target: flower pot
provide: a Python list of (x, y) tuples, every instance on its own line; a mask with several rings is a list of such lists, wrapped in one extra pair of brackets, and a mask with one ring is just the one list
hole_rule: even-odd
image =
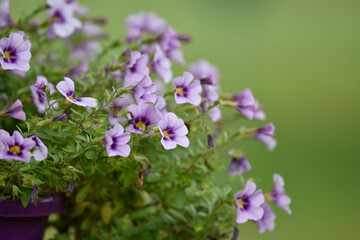
[(43, 236), (47, 221), (48, 215), (61, 212), (64, 207), (64, 198), (62, 195), (50, 196), (52, 197), (45, 198), (41, 201), (37, 201), (37, 207), (31, 201), (26, 208), (23, 207), (20, 201), (4, 200), (0, 200), (0, 240), (18, 240), (22, 239), (31, 240), (41, 240)]

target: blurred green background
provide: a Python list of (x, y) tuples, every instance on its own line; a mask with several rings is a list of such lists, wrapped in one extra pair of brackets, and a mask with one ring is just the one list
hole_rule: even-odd
[[(110, 20), (106, 29), (114, 37), (125, 36), (124, 20), (128, 14), (143, 11), (152, 11), (163, 17), (177, 30), (182, 33), (190, 33), (193, 37), (193, 43), (183, 48), (187, 62), (193, 62), (203, 57), (218, 66), (222, 76), (221, 85), (224, 92), (235, 92), (247, 87), (251, 88), (255, 96), (264, 105), (268, 120), (275, 123), (278, 145), (274, 152), (268, 152), (261, 144), (254, 141), (246, 144), (246, 155), (254, 169), (245, 176), (260, 178), (260, 186), (269, 191), (273, 184), (272, 176), (275, 171), (284, 177), (288, 194), (293, 200), (291, 207), (293, 212), (291, 216), (279, 209), (275, 209), (277, 215), (275, 231), (258, 235), (255, 225), (251, 223), (240, 225), (240, 239), (359, 239), (360, 190), (360, 140), (360, 96), (360, 0), (222, 0), (181, 1), (177, 0), (128, 1), (118, 0), (85, 0), (80, 2), (87, 5), (93, 14), (106, 17)], [(40, 1), (30, 0), (11, 0), (15, 18), (27, 13)], [(222, 182), (226, 181), (224, 168), (220, 174)], [(231, 160), (224, 156), (224, 166)]]

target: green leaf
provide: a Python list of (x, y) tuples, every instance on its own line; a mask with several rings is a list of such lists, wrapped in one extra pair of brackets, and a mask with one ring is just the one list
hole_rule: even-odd
[(30, 200), (30, 196), (32, 192), (32, 189), (24, 189), (20, 196), (20, 199), (22, 204), (24, 208), (26, 208)]
[(96, 156), (95, 152), (91, 150), (89, 152), (88, 150), (85, 154), (85, 156), (89, 159), (94, 159)]
[(168, 211), (169, 213), (178, 218), (184, 221), (185, 222), (187, 222), (187, 220), (185, 216), (180, 212), (174, 209), (171, 209), (171, 207)]
[(91, 186), (92, 185), (88, 184), (82, 188), (76, 195), (75, 200), (77, 203), (81, 202), (85, 199), (88, 194), (91, 187)]
[(103, 221), (105, 224), (109, 224), (112, 216), (113, 214), (113, 210), (111, 204), (111, 202), (108, 202), (104, 204), (101, 208), (101, 217)]

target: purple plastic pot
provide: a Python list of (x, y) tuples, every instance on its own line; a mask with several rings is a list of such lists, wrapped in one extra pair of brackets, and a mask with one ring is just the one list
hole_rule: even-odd
[(20, 201), (4, 200), (0, 200), (0, 240), (40, 240), (42, 239), (47, 221), (48, 215), (61, 212), (64, 207), (64, 197), (61, 195), (58, 195), (46, 198), (41, 201), (37, 201), (37, 207), (31, 201), (26, 208), (23, 207)]

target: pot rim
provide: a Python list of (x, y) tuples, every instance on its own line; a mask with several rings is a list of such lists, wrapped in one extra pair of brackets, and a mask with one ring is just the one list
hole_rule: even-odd
[(15, 201), (11, 200), (0, 200), (0, 217), (35, 217), (46, 216), (57, 213), (61, 212), (64, 208), (64, 195), (55, 195), (44, 198), (42, 201), (37, 200), (37, 206), (35, 206), (33, 202), (30, 201), (27, 207), (25, 209), (19, 200)]

